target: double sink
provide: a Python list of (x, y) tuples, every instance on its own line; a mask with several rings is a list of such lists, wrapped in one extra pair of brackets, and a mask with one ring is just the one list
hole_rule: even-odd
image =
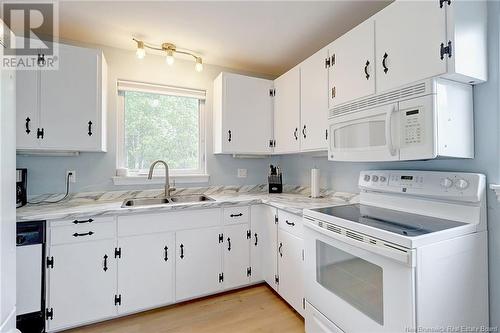
[(183, 203), (192, 203), (201, 202), (216, 201), (208, 196), (202, 195), (181, 195), (183, 196), (178, 196), (155, 198), (146, 198), (126, 199), (123, 203), (121, 207), (123, 208), (134, 207), (146, 206), (157, 205), (165, 205)]

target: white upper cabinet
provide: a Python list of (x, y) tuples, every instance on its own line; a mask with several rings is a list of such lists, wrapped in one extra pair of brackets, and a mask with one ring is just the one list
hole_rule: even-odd
[(19, 88), (17, 96), (18, 111), (17, 116), (17, 150), (68, 151), (78, 151), (99, 152), (106, 151), (106, 89), (107, 75), (106, 64), (102, 51), (63, 44), (59, 44), (58, 68), (53, 70), (39, 69), (32, 71), (26, 71), (20, 75), (17, 83)]
[(364, 97), (375, 93), (375, 24), (373, 20), (369, 19), (339, 38), (329, 45), (329, 61), (326, 65), (329, 67), (328, 82), (329, 107), (332, 108), (336, 106), (355, 99)]
[(440, 57), (441, 43), (446, 43), (446, 12), (444, 8), (440, 8), (439, 1), (396, 1), (377, 14), (375, 19), (376, 23), (377, 77), (377, 91), (383, 92), (409, 83), (445, 73), (447, 68), (446, 59)]
[(300, 151), (300, 67), (295, 67), (274, 81), (275, 92), (274, 101), (274, 137), (276, 141), (274, 151), (276, 153), (294, 153)]
[(327, 136), (328, 100), (328, 95), (325, 89), (328, 83), (328, 69), (326, 65), (326, 61), (328, 57), (328, 49), (324, 48), (313, 55), (300, 64), (300, 107), (301, 129), (300, 133), (301, 139), (301, 151), (308, 151), (323, 150), (327, 149)]
[(273, 151), (269, 141), (273, 138), (272, 127), (273, 103), (271, 92), (273, 81), (264, 79), (223, 72), (214, 80), (214, 99), (213, 103), (214, 125), (214, 153), (247, 154), (269, 154)]

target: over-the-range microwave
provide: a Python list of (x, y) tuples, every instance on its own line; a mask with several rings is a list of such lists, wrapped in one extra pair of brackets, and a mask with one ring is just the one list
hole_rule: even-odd
[(376, 161), (421, 160), (439, 158), (474, 158), (474, 138), (472, 86), (465, 84), (439, 78), (433, 78), (395, 90), (362, 99), (333, 108), (329, 113), (329, 136), (328, 159), (334, 161)]

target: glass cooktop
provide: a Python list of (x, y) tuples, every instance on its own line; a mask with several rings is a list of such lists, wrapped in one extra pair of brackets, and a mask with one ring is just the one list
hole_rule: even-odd
[(466, 223), (414, 214), (371, 206), (358, 204), (340, 206), (312, 209), (314, 211), (365, 225), (401, 235), (406, 236), (413, 237), (439, 231), (466, 225)]

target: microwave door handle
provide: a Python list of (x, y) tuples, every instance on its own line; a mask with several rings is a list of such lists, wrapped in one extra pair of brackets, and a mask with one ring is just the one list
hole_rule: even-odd
[(393, 114), (395, 111), (395, 106), (392, 106), (389, 112), (387, 112), (386, 117), (386, 126), (385, 130), (386, 134), (386, 140), (388, 149), (391, 156), (394, 156), (396, 152), (393, 145), (392, 136), (392, 118)]

